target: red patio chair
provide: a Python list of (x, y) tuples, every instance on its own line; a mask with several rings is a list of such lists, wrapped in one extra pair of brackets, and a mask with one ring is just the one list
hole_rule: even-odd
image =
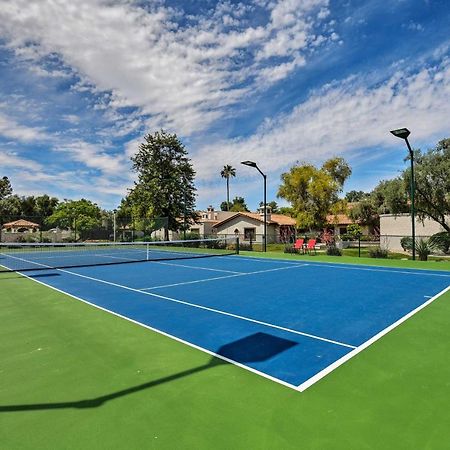
[(294, 248), (295, 252), (300, 253), (298, 252), (303, 252), (304, 248), (303, 247), (304, 243), (304, 239), (297, 239), (294, 245)]
[(316, 247), (315, 249), (317, 239), (309, 239), (306, 247), (306, 251), (310, 254), (311, 254), (313, 250), (315, 255), (316, 253)]

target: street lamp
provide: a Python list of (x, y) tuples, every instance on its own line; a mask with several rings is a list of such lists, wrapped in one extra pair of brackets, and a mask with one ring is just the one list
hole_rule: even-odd
[(115, 208), (113, 211), (113, 242), (116, 242), (116, 215), (117, 211)]
[(266, 252), (267, 250), (267, 187), (266, 185), (267, 175), (262, 172), (255, 162), (251, 161), (242, 161), (241, 164), (251, 167), (256, 168), (261, 175), (263, 176), (264, 182), (264, 236), (263, 251)]
[(410, 135), (410, 131), (406, 128), (400, 128), (402, 129), (391, 130), (390, 132), (395, 136), (401, 139), (405, 140), (410, 156), (411, 168), (410, 191), (411, 209), (412, 231), (412, 259), (415, 260), (415, 255), (416, 251), (415, 246), (415, 204), (414, 197), (415, 191), (414, 168), (414, 154), (408, 140), (408, 136)]
[(187, 184), (186, 177), (183, 173), (182, 177), (183, 189), (183, 239), (186, 240), (187, 222), (187, 209), (186, 200), (187, 202), (186, 195), (186, 186)]

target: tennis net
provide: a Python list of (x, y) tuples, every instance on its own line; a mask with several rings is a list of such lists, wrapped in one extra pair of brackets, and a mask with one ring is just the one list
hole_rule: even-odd
[(35, 243), (17, 243), (0, 244), (0, 271), (21, 271), (57, 268), (65, 268), (138, 262), (199, 258), (237, 254), (239, 250), (239, 242), (237, 238), (216, 238), (214, 239), (184, 240), (174, 241), (98, 243), (67, 243), (63, 244)]

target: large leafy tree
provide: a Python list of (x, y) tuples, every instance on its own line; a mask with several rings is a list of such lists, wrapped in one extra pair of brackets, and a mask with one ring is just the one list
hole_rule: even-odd
[[(419, 218), (429, 218), (439, 223), (450, 234), (450, 138), (446, 138), (438, 142), (436, 146), (423, 154), (420, 150), (415, 152), (415, 207)], [(411, 174), (409, 169), (403, 172), (404, 187), (409, 186)]]
[(245, 198), (236, 196), (231, 202), (222, 202), (220, 206), (222, 211), (243, 212), (249, 212), (249, 210), (246, 204)]
[(195, 190), (194, 181), (195, 173), (187, 151), (176, 135), (167, 133), (162, 129), (161, 131), (146, 135), (143, 142), (139, 146), (138, 152), (131, 158), (134, 170), (138, 176), (138, 180), (129, 195), (129, 202), (137, 213), (143, 217), (167, 217), (167, 226), (165, 230), (165, 239), (168, 240), (168, 230), (178, 231), (183, 228), (183, 220), (179, 219), (185, 217), (188, 224), (197, 221), (197, 215), (195, 211)]
[(409, 210), (408, 200), (405, 183), (401, 176), (390, 180), (382, 180), (369, 194), (365, 194), (349, 211), (349, 216), (353, 221), (370, 226), (374, 229), (377, 229), (379, 225), (379, 214), (398, 214), (410, 211)]
[(291, 168), (289, 172), (283, 173), (281, 176), (282, 182), (279, 188), (277, 195), (291, 203), (294, 216), (297, 220), (297, 225), (301, 228), (322, 228), (326, 223), (326, 218), (328, 214), (337, 213), (343, 210), (346, 205), (337, 197), (342, 190), (344, 182), (351, 175), (351, 168), (343, 158), (333, 158), (328, 160), (319, 169), (311, 164), (299, 164)]
[[(268, 202), (267, 205), (268, 206), (270, 207), (272, 213), (279, 213), (279, 209), (278, 205), (276, 201), (270, 201), (272, 202)], [(259, 206), (262, 207), (264, 206), (264, 202), (260, 202)]]
[(236, 169), (234, 168), (230, 165), (225, 165), (221, 171), (220, 173), (221, 177), (226, 179), (227, 193), (227, 199), (226, 204), (227, 208), (228, 208), (230, 204), (229, 191), (229, 181), (230, 177), (235, 177), (236, 175)]
[(102, 211), (97, 204), (85, 199), (84, 199), (74, 201), (70, 200), (65, 200), (58, 205), (53, 213), (46, 221), (47, 225), (61, 228), (74, 230), (76, 237), (78, 233), (83, 240), (87, 236), (89, 231), (101, 226)]
[(15, 220), (19, 218), (23, 218), (37, 222), (42, 226), (47, 218), (53, 213), (55, 208), (58, 203), (58, 199), (47, 195), (37, 196), (28, 196), (8, 195), (0, 201), (0, 221), (4, 223), (11, 220)]
[(47, 196), (49, 195), (45, 194), (41, 196), (35, 197), (35, 212), (41, 217), (45, 218), (51, 216), (56, 208), (59, 202), (58, 198)]
[(360, 191), (354, 190), (350, 190), (352, 191), (347, 192), (344, 197), (347, 202), (358, 202), (362, 200), (367, 198), (370, 194), (363, 192), (365, 191), (358, 190)]

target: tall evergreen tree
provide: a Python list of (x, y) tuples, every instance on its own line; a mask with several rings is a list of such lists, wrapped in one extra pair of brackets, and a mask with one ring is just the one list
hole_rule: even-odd
[(144, 142), (139, 145), (138, 152), (131, 158), (134, 170), (138, 176), (138, 180), (130, 193), (130, 202), (134, 208), (138, 208), (142, 217), (166, 217), (168, 226), (165, 230), (165, 240), (169, 239), (168, 230), (178, 231), (184, 228), (184, 221), (180, 218), (185, 218), (187, 223), (194, 223), (198, 217), (195, 211), (195, 195), (196, 189), (194, 185), (195, 172), (189, 159), (187, 150), (175, 134), (170, 134), (162, 130), (151, 134), (145, 135)]
[(231, 166), (232, 165), (225, 165), (220, 173), (221, 177), (226, 179), (227, 189), (227, 208), (228, 208), (230, 204), (229, 191), (229, 181), (230, 177), (235, 177), (236, 175), (236, 169)]
[(12, 189), (10, 181), (7, 176), (2, 176), (4, 177), (0, 178), (0, 200), (9, 195), (12, 194)]

